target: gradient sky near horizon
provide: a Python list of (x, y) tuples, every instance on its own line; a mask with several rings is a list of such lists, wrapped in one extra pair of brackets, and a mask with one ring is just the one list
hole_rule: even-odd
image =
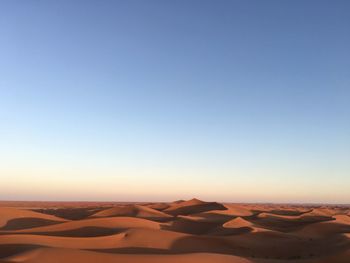
[(0, 3), (0, 200), (69, 200), (164, 201), (196, 197), (207, 200), (242, 202), (309, 202), (350, 203), (350, 1), (305, 1), (213, 1), (196, 0), (164, 1), (160, 0), (102, 1), (5, 1)]

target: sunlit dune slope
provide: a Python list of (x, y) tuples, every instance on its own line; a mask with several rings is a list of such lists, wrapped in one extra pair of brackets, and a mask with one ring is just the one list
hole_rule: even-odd
[(101, 253), (89, 251), (63, 249), (43, 248), (9, 258), (7, 262), (43, 263), (41, 262), (50, 263), (59, 263), (57, 262), (74, 263), (80, 262), (89, 263), (101, 262), (108, 263), (116, 263), (114, 262), (123, 263), (165, 263), (163, 262), (172, 263), (191, 263), (195, 262), (208, 263), (248, 263), (252, 261), (246, 259), (230, 255), (226, 255), (203, 253), (176, 255), (143, 255), (121, 254)]

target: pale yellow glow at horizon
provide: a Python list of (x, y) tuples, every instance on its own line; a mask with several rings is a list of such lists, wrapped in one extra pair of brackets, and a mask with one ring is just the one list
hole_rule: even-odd
[[(253, 169), (224, 171), (218, 171), (223, 179), (216, 179), (216, 171), (203, 171), (195, 174), (195, 170), (167, 169), (160, 167), (156, 168), (142, 167), (136, 168), (126, 167), (118, 169), (105, 169), (100, 171), (78, 167), (74, 169), (58, 169), (27, 167), (14, 169), (9, 168), (0, 170), (2, 185), (2, 196), (8, 196), (21, 199), (41, 200), (122, 201), (167, 201), (197, 197), (207, 200), (242, 202), (327, 202), (327, 198), (332, 195), (332, 203), (346, 203), (349, 197), (346, 185), (332, 184), (331, 180), (320, 182), (305, 179), (301, 182), (297, 180), (286, 182), (273, 175), (276, 171), (257, 171)], [(270, 176), (263, 173), (270, 172)], [(289, 178), (293, 179), (291, 174)], [(317, 187), (313, 188), (317, 183)]]

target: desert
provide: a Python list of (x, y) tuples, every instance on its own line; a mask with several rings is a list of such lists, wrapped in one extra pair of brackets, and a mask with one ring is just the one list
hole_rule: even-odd
[(54, 263), (59, 262), (139, 262), (143, 263), (154, 262), (183, 262), (272, 263), (287, 262), (314, 263), (348, 263), (350, 256), (350, 207), (343, 205), (241, 204), (208, 202), (197, 199), (185, 200), (166, 203), (128, 203), (68, 202), (0, 202), (0, 263), (23, 262), (33, 263), (42, 262)]

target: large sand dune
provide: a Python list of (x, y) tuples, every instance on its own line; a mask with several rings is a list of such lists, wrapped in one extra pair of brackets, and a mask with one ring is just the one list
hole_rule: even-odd
[(223, 204), (192, 199), (188, 201), (181, 200), (171, 203), (118, 204), (78, 203), (73, 204), (47, 203), (34, 204), (27, 203), (12, 203), (14, 207), (0, 207), (0, 263), (21, 262), (33, 263), (42, 262), (52, 263), (61, 262), (92, 262), (117, 262), (121, 263), (136, 262), (146, 263), (166, 262), (241, 263), (245, 262), (278, 263), (298, 262), (303, 263), (350, 263), (350, 220), (348, 207), (275, 205), (251, 204)]
[(16, 208), (8, 207), (0, 207), (0, 228), (10, 228), (9, 226), (11, 221), (17, 220), (18, 222), (22, 222), (22, 225), (25, 225), (27, 223), (24, 221), (35, 221), (40, 222), (40, 220), (44, 223), (46, 220), (47, 224), (61, 222), (66, 221), (65, 219), (50, 215), (48, 215), (32, 211), (25, 209)]

